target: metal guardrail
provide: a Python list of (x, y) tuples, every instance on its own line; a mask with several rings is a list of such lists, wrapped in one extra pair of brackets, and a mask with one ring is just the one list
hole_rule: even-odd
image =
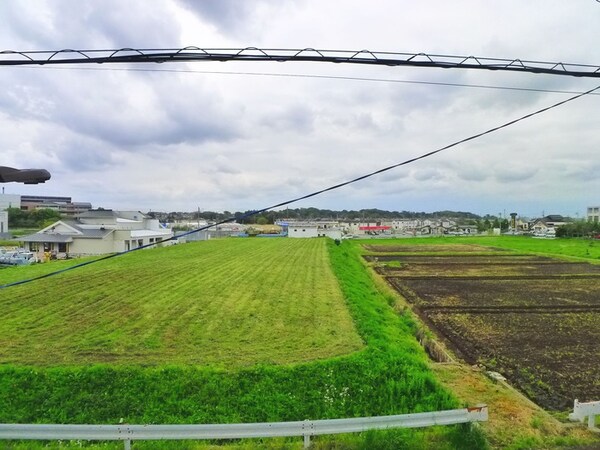
[(89, 425), (37, 424), (0, 424), (0, 440), (73, 440), (124, 441), (125, 449), (130, 449), (132, 440), (185, 440), (228, 439), (284, 437), (303, 436), (305, 449), (309, 447), (311, 436), (359, 432), (371, 430), (397, 428), (416, 428), (437, 425), (448, 425), (472, 422), (488, 421), (488, 410), (485, 404), (478, 407), (423, 413), (359, 418), (263, 423), (232, 424), (180, 425)]
[(576, 399), (574, 402), (574, 406), (573, 413), (568, 414), (571, 421), (579, 421), (584, 422), (586, 416), (588, 419), (588, 428), (596, 431), (600, 431), (595, 425), (595, 419), (598, 414), (600, 417), (600, 401), (589, 402), (585, 403), (581, 403)]

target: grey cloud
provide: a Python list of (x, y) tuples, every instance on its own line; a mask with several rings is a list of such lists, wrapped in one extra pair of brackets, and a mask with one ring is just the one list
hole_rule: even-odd
[(111, 144), (131, 149), (136, 146), (154, 144), (171, 145), (185, 142), (194, 143), (232, 140), (241, 133), (235, 119), (236, 115), (223, 106), (217, 95), (198, 86), (194, 89), (188, 89), (176, 80), (167, 79), (153, 83), (143, 78), (136, 78), (133, 90), (127, 87), (134, 79), (120, 74), (116, 75), (109, 72), (94, 73), (84, 72), (64, 73), (64, 77), (56, 72), (34, 73), (22, 72), (30, 77), (12, 84), (13, 78), (6, 79), (8, 88), (0, 94), (0, 106), (17, 116), (52, 121), (65, 127), (76, 133), (89, 136)]
[(279, 131), (290, 131), (304, 133), (312, 132), (314, 120), (314, 112), (304, 105), (300, 105), (296, 104), (285, 107), (276, 107), (275, 110), (271, 111), (260, 119), (260, 125)]
[(227, 177), (241, 173), (241, 169), (233, 165), (231, 161), (227, 158), (221, 155), (216, 157), (214, 161), (210, 162), (211, 167), (210, 172), (224, 175)]
[(454, 165), (453, 169), (454, 169), (458, 177), (463, 180), (468, 181), (483, 181), (487, 179), (489, 175), (487, 171), (483, 167), (466, 163), (462, 165)]
[(280, 8), (286, 4), (286, 1), (276, 0), (257, 0), (253, 1), (225, 0), (205, 0), (201, 1), (189, 0), (179, 0), (179, 3), (187, 9), (202, 19), (211, 23), (222, 33), (226, 35), (238, 35), (245, 34), (247, 38), (248, 31), (254, 28), (259, 30), (266, 24), (256, 24), (256, 18), (257, 13), (263, 6)]
[(236, 0), (210, 0), (206, 1), (184, 0), (179, 1), (184, 7), (203, 18), (217, 25), (219, 28), (230, 29), (241, 23), (251, 7), (249, 2), (240, 2)]
[(65, 145), (58, 155), (60, 171), (68, 177), (90, 171), (100, 172), (116, 164), (109, 150), (97, 143), (92, 143), (88, 141), (75, 140)]
[(560, 170), (573, 179), (577, 181), (594, 181), (598, 180), (598, 173), (600, 173), (600, 163), (595, 161), (593, 162), (581, 163), (578, 161), (564, 161)]
[(140, 47), (171, 46), (179, 44), (180, 26), (168, 14), (166, 10), (167, 2), (156, 1), (149, 5), (146, 1), (136, 0), (125, 2), (114, 0), (103, 1), (100, 8), (92, 2), (76, 0), (55, 0), (49, 4), (39, 0), (31, 0), (26, 2), (3, 2), (0, 6), (0, 23), (5, 30), (12, 30), (20, 39), (19, 45), (34, 49), (55, 50), (70, 48), (82, 49), (104, 47)]
[(437, 169), (418, 169), (413, 172), (413, 178), (419, 181), (428, 181), (432, 180), (436, 181), (446, 179), (443, 173)]
[(497, 180), (501, 182), (513, 182), (522, 181), (530, 179), (538, 172), (538, 168), (534, 166), (528, 167), (527, 166), (519, 167), (512, 166), (511, 164), (507, 164), (500, 168), (495, 168), (494, 175)]

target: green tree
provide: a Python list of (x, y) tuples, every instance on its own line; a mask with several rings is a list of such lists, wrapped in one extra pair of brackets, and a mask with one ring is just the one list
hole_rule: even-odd
[(22, 210), (18, 208), (8, 208), (9, 227), (14, 228), (33, 228), (35, 227), (40, 228), (48, 225), (60, 219), (61, 215), (55, 210), (45, 208), (28, 211)]

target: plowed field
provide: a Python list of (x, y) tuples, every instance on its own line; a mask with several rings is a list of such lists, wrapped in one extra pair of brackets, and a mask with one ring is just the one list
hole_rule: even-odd
[[(599, 400), (600, 393), (600, 266), (583, 263), (572, 263), (545, 257), (512, 254), (491, 249), (483, 256), (481, 246), (473, 246), (474, 255), (468, 255), (467, 245), (451, 246), (409, 245), (405, 251), (411, 255), (402, 255), (401, 246), (390, 246), (395, 255), (382, 250), (383, 246), (368, 246), (369, 252), (379, 249), (380, 253), (364, 257), (374, 263), (377, 271), (414, 306), (419, 315), (467, 362), (481, 364), (506, 376), (510, 382), (543, 407), (554, 410), (567, 410), (576, 398), (582, 401)], [(435, 255), (430, 254), (434, 246), (439, 253)], [(420, 247), (424, 254), (417, 254)]]

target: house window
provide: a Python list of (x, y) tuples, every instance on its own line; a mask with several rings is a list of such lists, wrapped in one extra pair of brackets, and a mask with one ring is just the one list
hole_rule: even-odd
[(30, 242), (29, 245), (29, 250), (32, 252), (38, 252), (40, 248), (40, 246), (39, 242)]
[(58, 243), (58, 252), (62, 253), (66, 253), (67, 251), (67, 243)]

